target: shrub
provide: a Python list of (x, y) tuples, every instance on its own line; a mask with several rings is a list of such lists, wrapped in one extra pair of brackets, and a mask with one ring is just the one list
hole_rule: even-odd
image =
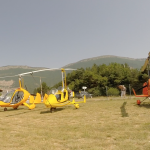
[(100, 90), (96, 87), (94, 88), (92, 88), (87, 91), (91, 94), (93, 95), (91, 96), (101, 96), (102, 95)]
[(118, 96), (120, 92), (119, 91), (117, 88), (111, 88), (113, 87), (109, 88), (107, 92), (108, 94), (108, 96)]

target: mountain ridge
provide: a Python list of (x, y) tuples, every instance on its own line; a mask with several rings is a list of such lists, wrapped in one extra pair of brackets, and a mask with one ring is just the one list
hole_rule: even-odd
[[(83, 68), (85, 69), (89, 67), (92, 67), (94, 64), (99, 65), (105, 64), (108, 65), (111, 63), (116, 63), (123, 64), (127, 63), (131, 68), (135, 68), (140, 69), (144, 64), (146, 59), (142, 58), (137, 59), (133, 58), (123, 57), (111, 55), (103, 55), (105, 56), (101, 56), (89, 58), (78, 61), (74, 63), (71, 63), (61, 68), (71, 68), (76, 69)], [(47, 85), (51, 87), (60, 82), (62, 78), (61, 75), (61, 71), (59, 70), (54, 70), (52, 71), (47, 71), (35, 73), (32, 77), (32, 75), (22, 77), (24, 78), (24, 80), (25, 84), (28, 89), (29, 92), (33, 92), (34, 89), (40, 86), (39, 83), (40, 82), (39, 77), (42, 77), (42, 82), (46, 82)], [(4, 66), (0, 67), (0, 77), (7, 76), (12, 76), (23, 73), (28, 72), (34, 71), (36, 70), (47, 69), (47, 67), (39, 67), (21, 66), (22, 65), (15, 66), (7, 65), (9, 66)], [(18, 81), (18, 77), (15, 77), (11, 78), (0, 78), (0, 89), (11, 89), (15, 88), (19, 86)], [(66, 73), (69, 73), (71, 71), (66, 71)]]
[(23, 66), (18, 65), (20, 66), (16, 65), (8, 65), (6, 66), (2, 66), (1, 65), (0, 70), (6, 70), (12, 68), (16, 68), (29, 69), (48, 69), (45, 67), (33, 67), (27, 66), (21, 65)]
[[(62, 67), (63, 68), (64, 67), (65, 68), (72, 65), (80, 62), (84, 62), (92, 60), (96, 60), (102, 58), (119, 58), (129, 60), (134, 60), (143, 61), (147, 59), (145, 58), (134, 58), (126, 57), (111, 55), (101, 55), (103, 56), (99, 56), (90, 58), (83, 59), (72, 63), (70, 63)], [(46, 67), (34, 67), (23, 65), (9, 65), (5, 66), (1, 66), (0, 69), (1, 70), (6, 70), (11, 68), (15, 68), (30, 69), (49, 69)]]
[(83, 59), (76, 62), (72, 63), (69, 64), (64, 66), (64, 67), (68, 67), (69, 66), (77, 63), (84, 62), (92, 60), (96, 60), (100, 58), (109, 58), (113, 57), (116, 58), (114, 57), (119, 58), (130, 60), (137, 60), (142, 61), (146, 59), (147, 58), (134, 58), (126, 57), (111, 55), (101, 55), (103, 56), (99, 56), (90, 58)]

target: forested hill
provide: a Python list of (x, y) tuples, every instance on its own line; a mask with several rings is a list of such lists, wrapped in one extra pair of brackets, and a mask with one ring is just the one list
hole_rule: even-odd
[[(133, 88), (136, 90), (137, 94), (141, 94), (142, 93), (142, 88), (141, 88), (144, 82), (146, 82), (148, 79), (147, 71), (141, 72), (140, 70), (136, 69), (130, 67), (126, 64), (111, 63), (108, 65), (104, 65), (106, 64), (100, 65), (96, 65), (95, 63), (92, 67), (84, 69), (82, 68), (76, 70), (72, 72), (67, 75), (67, 84), (69, 87), (71, 89), (76, 92), (81, 91), (83, 86), (86, 86), (87, 88), (86, 90), (95, 96), (106, 96), (108, 93), (109, 96), (114, 95), (119, 95), (120, 91), (118, 87), (120, 85), (125, 85), (127, 94), (129, 94), (133, 91), (130, 90)], [(52, 88), (56, 88), (60, 86), (61, 84), (61, 82), (52, 87)], [(107, 88), (107, 94), (106, 93), (106, 86)], [(137, 89), (141, 89), (141, 90), (137, 90)]]
[[(67, 68), (81, 68), (81, 67), (85, 69), (86, 68), (92, 67), (94, 64), (99, 65), (105, 64), (107, 65), (114, 62), (116, 63), (123, 64), (127, 63), (129, 67), (140, 69), (143, 64), (144, 64), (145, 60), (146, 59), (135, 59), (122, 57), (114, 56), (101, 56), (99, 57), (91, 58), (82, 60), (76, 63), (69, 64), (64, 67)], [(54, 86), (56, 84), (61, 81), (61, 72), (57, 70), (58, 71), (48, 71), (37, 73), (33, 76), (28, 76), (24, 77), (24, 83), (28, 90), (31, 92), (36, 88), (39, 87), (40, 81), (40, 80), (39, 77), (41, 77), (42, 81), (42, 82), (46, 82), (46, 84), (50, 87)], [(44, 67), (38, 67), (20, 66), (3, 66), (5, 67), (0, 67), (0, 77), (5, 76), (12, 76), (21, 73), (37, 70), (42, 69), (44, 69)], [(18, 77), (12, 77), (14, 78), (10, 78), (0, 79), (0, 88), (3, 89), (11, 89), (15, 88), (19, 86), (18, 81)], [(69, 73), (69, 71), (66, 72)], [(34, 76), (40, 76), (36, 77)], [(54, 67), (55, 69), (55, 66)]]
[[(61, 72), (59, 71), (47, 71), (43, 72), (35, 73), (32, 77), (31, 75), (25, 76), (23, 77), (24, 81), (25, 88), (31, 92), (33, 92), (34, 89), (40, 86), (40, 76), (42, 81), (42, 82), (46, 82), (48, 86), (52, 86), (58, 82), (61, 81)], [(6, 66), (4, 67), (0, 67), (0, 77), (7, 76), (13, 76), (22, 73), (29, 72), (37, 70), (46, 69), (43, 67), (38, 67), (20, 66)], [(19, 77), (10, 77), (8, 78), (0, 78), (0, 89), (11, 89), (19, 87), (18, 78)]]
[(124, 57), (114, 56), (110, 55), (106, 55), (104, 56), (94, 57), (92, 58), (84, 59), (80, 61), (73, 63), (69, 64), (63, 67), (75, 68), (79, 68), (83, 67), (81, 68), (91, 67), (94, 65), (92, 64), (100, 65), (104, 64), (109, 65), (111, 63), (116, 63), (123, 64), (127, 63), (130, 67), (140, 69), (143, 65), (146, 59), (147, 58), (137, 59), (130, 58)]

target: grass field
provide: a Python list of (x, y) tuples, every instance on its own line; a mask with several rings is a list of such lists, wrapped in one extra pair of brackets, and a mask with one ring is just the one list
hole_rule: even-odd
[(3, 108), (0, 108), (0, 149), (5, 150), (72, 150), (150, 150), (150, 103), (145, 103), (141, 106), (136, 106), (136, 99), (125, 99), (117, 98), (104, 100), (100, 100), (100, 98), (93, 99), (88, 99), (86, 104), (80, 104), (80, 109), (75, 109), (74, 106), (67, 106), (62, 108), (58, 108), (52, 113), (42, 104), (38, 104), (34, 110), (29, 110), (23, 106), (19, 107), (18, 110), (13, 110), (12, 108), (8, 108), (8, 111), (3, 112)]

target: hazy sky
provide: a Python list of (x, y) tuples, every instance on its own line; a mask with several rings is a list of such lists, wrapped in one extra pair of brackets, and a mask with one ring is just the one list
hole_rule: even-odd
[(113, 55), (134, 58), (146, 58), (150, 49), (150, 0), (0, 0), (0, 66), (13, 65), (25, 65), (35, 67), (45, 67), (52, 68), (65, 66), (67, 64), (76, 62), (83, 59), (105, 55)]

